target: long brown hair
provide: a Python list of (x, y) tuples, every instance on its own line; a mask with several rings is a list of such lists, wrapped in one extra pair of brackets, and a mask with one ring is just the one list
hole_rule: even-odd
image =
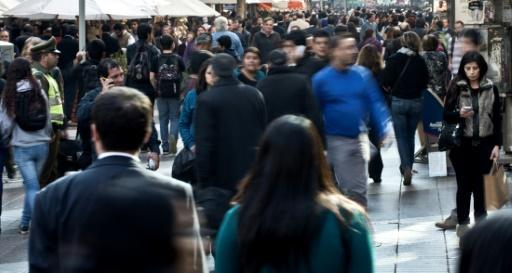
[(41, 87), (37, 81), (32, 75), (31, 66), (29, 62), (26, 58), (16, 58), (10, 65), (7, 74), (7, 78), (5, 86), (2, 97), (2, 101), (3, 105), (7, 111), (7, 115), (13, 119), (15, 114), (17, 87), (17, 83), (22, 80), (28, 80), (30, 83), (32, 88), (33, 96), (39, 95), (41, 91)]
[(357, 64), (365, 67), (372, 71), (373, 75), (376, 76), (382, 71), (383, 67), (382, 59), (378, 50), (375, 46), (371, 44), (368, 44), (363, 47), (359, 53), (357, 60)]
[(354, 212), (364, 210), (356, 204), (345, 197), (339, 192), (333, 179), (323, 151), (323, 146), (316, 128), (309, 119), (292, 115), (286, 115), (275, 120), (268, 127), (261, 140), (257, 157), (249, 173), (242, 181), (234, 201), (240, 203), (238, 238), (240, 242), (240, 259), (247, 272), (257, 272), (265, 264), (269, 264), (274, 268), (281, 268), (283, 272), (297, 272), (296, 264), (290, 264), (289, 261), (301, 261), (306, 257), (321, 223), (321, 213), (326, 211), (333, 212), (343, 227), (347, 227)]

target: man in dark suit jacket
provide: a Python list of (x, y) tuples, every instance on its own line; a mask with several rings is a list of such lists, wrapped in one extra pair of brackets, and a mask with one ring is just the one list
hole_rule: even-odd
[(234, 192), (240, 179), (245, 175), (255, 157), (257, 144), (265, 128), (266, 122), (266, 111), (262, 95), (257, 89), (240, 83), (233, 75), (233, 69), (237, 66), (234, 58), (227, 54), (222, 53), (212, 58), (212, 69), (217, 81), (209, 90), (198, 97), (196, 111), (196, 161), (198, 172), (199, 185), (204, 188), (213, 186)]
[(199, 233), (199, 226), (190, 185), (154, 173), (145, 169), (138, 161), (137, 152), (151, 133), (152, 107), (148, 98), (134, 89), (117, 87), (99, 95), (94, 105), (91, 129), (99, 159), (83, 172), (68, 176), (48, 186), (37, 195), (29, 243), (29, 260), (30, 272), (206, 272), (202, 244)]

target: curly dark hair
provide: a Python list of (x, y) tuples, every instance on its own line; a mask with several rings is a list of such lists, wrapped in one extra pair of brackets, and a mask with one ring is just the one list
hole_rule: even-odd
[(15, 114), (16, 101), (17, 87), (17, 83), (22, 80), (28, 80), (32, 86), (32, 90), (33, 96), (37, 96), (41, 91), (40, 85), (37, 81), (32, 74), (30, 62), (24, 58), (16, 58), (10, 65), (7, 73), (7, 77), (5, 87), (2, 96), (3, 107), (7, 110), (6, 112), (9, 117), (14, 118)]

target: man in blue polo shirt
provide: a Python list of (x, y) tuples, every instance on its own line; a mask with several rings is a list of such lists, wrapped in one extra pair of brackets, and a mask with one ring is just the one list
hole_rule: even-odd
[(365, 207), (367, 206), (367, 164), (369, 157), (369, 145), (366, 124), (370, 125), (382, 141), (389, 132), (390, 115), (381, 92), (370, 71), (363, 67), (354, 65), (358, 52), (356, 41), (352, 36), (346, 35), (337, 36), (334, 46), (331, 65), (323, 69), (314, 76), (312, 84), (314, 92), (319, 102), (324, 118), (329, 160), (334, 167), (335, 174), (340, 187), (347, 196)]

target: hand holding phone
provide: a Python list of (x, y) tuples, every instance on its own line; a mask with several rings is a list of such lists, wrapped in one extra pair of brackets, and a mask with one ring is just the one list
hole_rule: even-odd
[(105, 91), (111, 89), (113, 86), (114, 88), (114, 83), (112, 79), (107, 78), (103, 77), (100, 78), (100, 79), (102, 86), (102, 91)]

